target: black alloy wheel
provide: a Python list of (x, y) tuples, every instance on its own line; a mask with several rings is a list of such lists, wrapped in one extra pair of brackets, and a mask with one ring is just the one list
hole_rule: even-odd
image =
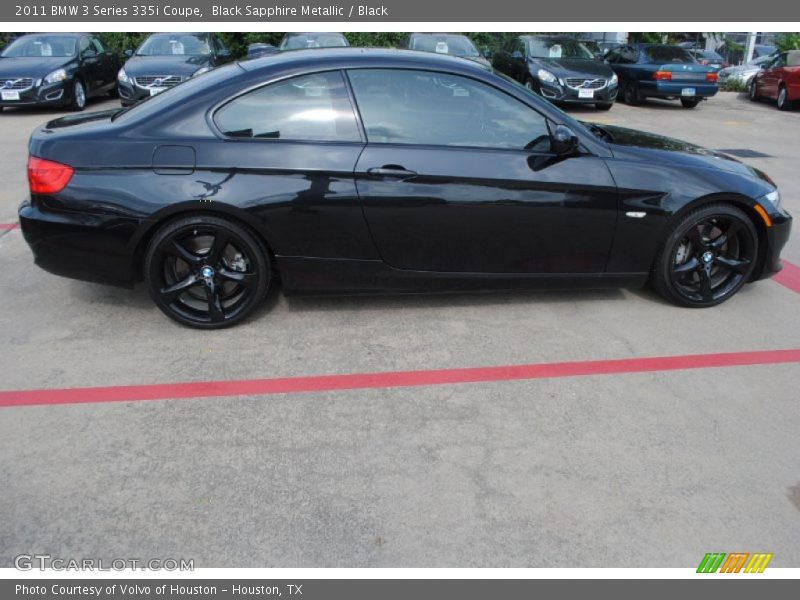
[(70, 108), (75, 111), (82, 111), (86, 108), (87, 100), (86, 89), (83, 83), (80, 79), (76, 78), (72, 84), (72, 96)]
[(753, 224), (746, 214), (737, 208), (724, 204), (716, 204), (701, 208), (685, 216), (673, 228), (656, 260), (653, 273), (653, 281), (658, 292), (667, 299), (681, 306), (702, 308), (717, 305), (732, 297), (749, 279), (755, 266), (758, 249), (758, 236)]
[(223, 218), (208, 216), (191, 216), (169, 223), (157, 232), (148, 246), (144, 267), (145, 279), (151, 296), (156, 304), (166, 315), (185, 325), (206, 329), (215, 329), (233, 325), (243, 320), (258, 306), (265, 296), (271, 279), (271, 269), (267, 251), (263, 243), (245, 227)]

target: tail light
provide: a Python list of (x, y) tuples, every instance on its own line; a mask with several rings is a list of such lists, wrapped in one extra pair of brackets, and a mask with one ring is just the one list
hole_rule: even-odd
[(710, 73), (706, 73), (706, 81), (712, 83), (716, 83), (718, 80), (718, 74), (715, 72), (708, 72)]
[(668, 71), (664, 71), (658, 70), (660, 71), (656, 71), (653, 75), (653, 79), (658, 80), (671, 80), (672, 78), (672, 72)]
[(64, 189), (69, 182), (75, 169), (67, 165), (47, 160), (33, 156), (29, 156), (27, 171), (30, 190), (32, 194), (54, 194), (59, 192)]

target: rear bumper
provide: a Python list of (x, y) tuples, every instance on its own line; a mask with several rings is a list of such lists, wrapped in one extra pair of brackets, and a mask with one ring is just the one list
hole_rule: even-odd
[[(691, 81), (641, 81), (638, 83), (639, 97), (674, 98), (682, 98), (695, 99), (713, 97), (718, 91), (718, 86), (715, 82), (713, 84), (702, 81), (697, 82)], [(684, 95), (683, 90), (694, 90), (694, 94)]]
[(129, 242), (138, 225), (136, 221), (112, 215), (77, 213), (65, 211), (52, 211), (43, 209), (26, 200), (19, 207), (19, 222), (24, 238), (31, 248), (37, 265), (50, 273), (71, 278), (132, 288), (137, 278), (133, 257), (129, 249)]

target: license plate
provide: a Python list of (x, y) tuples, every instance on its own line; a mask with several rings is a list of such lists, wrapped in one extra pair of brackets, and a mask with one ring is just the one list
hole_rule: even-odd
[(150, 92), (150, 96), (154, 96), (166, 90), (168, 88), (159, 87), (155, 87), (157, 88), (149, 88)]
[(696, 94), (696, 88), (683, 88), (681, 92), (682, 97), (683, 96), (695, 96)]
[(578, 97), (581, 99), (590, 99), (594, 98), (594, 90), (588, 89), (582, 89), (578, 90)]
[(18, 91), (2, 91), (1, 96), (3, 101), (10, 101), (19, 100), (20, 96)]

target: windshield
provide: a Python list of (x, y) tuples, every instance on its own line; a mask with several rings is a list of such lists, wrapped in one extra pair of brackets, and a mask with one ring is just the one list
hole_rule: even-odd
[(348, 45), (346, 39), (340, 34), (305, 34), (301, 35), (294, 35), (286, 37), (281, 43), (280, 49), (285, 50), (289, 50), (313, 48), (345, 47)]
[(479, 53), (470, 40), (464, 36), (418, 36), (411, 39), (410, 49), (415, 50), (433, 52), (452, 55), (462, 57), (478, 57)]
[(696, 61), (685, 49), (675, 46), (655, 46), (645, 48), (645, 53), (649, 61), (653, 63), (695, 63)]
[(77, 55), (77, 38), (53, 35), (44, 35), (40, 36), (22, 37), (11, 43), (2, 53), (2, 57), (12, 58), (13, 57), (71, 57)]
[(136, 55), (141, 56), (169, 56), (173, 55), (206, 56), (210, 54), (211, 50), (207, 38), (203, 36), (195, 34), (157, 34), (149, 36), (137, 50)]
[(584, 59), (593, 60), (594, 56), (586, 47), (584, 44), (576, 40), (568, 39), (547, 39), (535, 38), (528, 41), (529, 56), (536, 58), (542, 58), (557, 59), (561, 58), (570, 59)]

